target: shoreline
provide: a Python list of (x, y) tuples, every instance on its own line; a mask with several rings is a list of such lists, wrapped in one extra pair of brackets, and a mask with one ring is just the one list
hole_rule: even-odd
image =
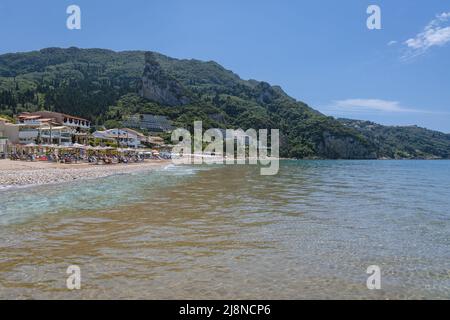
[(64, 183), (75, 181), (97, 179), (116, 175), (161, 169), (171, 164), (171, 160), (146, 160), (146, 162), (126, 164), (100, 165), (96, 165), (84, 163), (78, 164), (62, 164), (43, 162), (30, 162), (6, 160), (0, 160), (0, 191), (9, 190), (12, 188), (27, 187)]
[[(43, 162), (35, 161), (37, 162), (14, 161), (7, 159), (0, 159), (0, 191), (9, 190), (12, 188), (21, 188), (54, 184), (65, 183), (73, 181), (88, 180), (142, 171), (161, 169), (173, 163), (171, 160), (148, 160), (138, 163), (103, 165), (97, 165), (85, 163), (73, 164), (66, 164)], [(413, 160), (426, 161), (435, 161), (439, 160), (444, 161), (449, 159), (365, 159), (361, 161), (409, 161)], [(308, 161), (334, 161), (334, 159), (299, 159), (281, 158), (278, 160), (297, 161), (305, 160)]]
[(306, 160), (311, 161), (309, 160), (320, 161), (446, 161), (450, 160), (450, 158), (385, 158), (363, 159), (338, 159), (318, 158), (279, 158), (279, 160), (293, 160), (297, 161)]

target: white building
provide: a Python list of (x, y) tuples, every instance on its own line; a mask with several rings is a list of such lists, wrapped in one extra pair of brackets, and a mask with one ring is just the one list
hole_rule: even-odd
[(39, 128), (40, 132), (40, 137), (41, 141), (45, 144), (70, 145), (72, 144), (72, 133), (71, 129), (66, 126), (44, 126)]
[(114, 128), (116, 129), (111, 129), (103, 131), (97, 131), (92, 134), (93, 137), (99, 139), (113, 141), (118, 142), (120, 146), (125, 147), (137, 148), (141, 145), (141, 141), (138, 134), (131, 132), (135, 130), (131, 130), (122, 129)]
[[(37, 129), (46, 124), (56, 127), (62, 127), (61, 132), (64, 131), (64, 136), (61, 140), (66, 140), (65, 133), (69, 130), (72, 138), (70, 144), (72, 141), (85, 144), (87, 143), (91, 122), (85, 119), (60, 113), (48, 111), (38, 111), (31, 113), (25, 112), (20, 114), (18, 117), (19, 123), (22, 127), (20, 137), (20, 143), (28, 143), (36, 141), (38, 137)], [(51, 140), (53, 141), (53, 136)]]
[(137, 114), (127, 118), (123, 123), (123, 125), (128, 127), (144, 129), (150, 132), (169, 132), (173, 130), (172, 122), (165, 116), (146, 114)]
[(15, 144), (19, 142), (19, 129), (17, 125), (10, 123), (10, 121), (6, 119), (2, 118), (0, 118), (0, 158), (6, 154), (7, 153), (8, 145)]

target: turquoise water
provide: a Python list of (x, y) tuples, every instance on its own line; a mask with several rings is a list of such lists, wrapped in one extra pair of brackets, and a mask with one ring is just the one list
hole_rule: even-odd
[(180, 168), (170, 165), (164, 169), (145, 173), (137, 172), (125, 175), (117, 175), (95, 180), (81, 180), (76, 182), (29, 187), (21, 187), (0, 191), (0, 225), (5, 225), (23, 222), (32, 217), (44, 214), (54, 214), (64, 212), (83, 211), (100, 209), (126, 203), (136, 203), (143, 200), (155, 190), (173, 185), (206, 168)]
[[(272, 177), (260, 176), (258, 167), (246, 166), (208, 167), (171, 167), (165, 170), (58, 185), (0, 191), (0, 298), (183, 298), (312, 299), (441, 299), (450, 298), (450, 161), (282, 161), (279, 175)], [(75, 292), (65, 289), (65, 268), (73, 263), (79, 265), (83, 273), (83, 289)], [(366, 268), (376, 264), (382, 269), (381, 290), (368, 290)]]

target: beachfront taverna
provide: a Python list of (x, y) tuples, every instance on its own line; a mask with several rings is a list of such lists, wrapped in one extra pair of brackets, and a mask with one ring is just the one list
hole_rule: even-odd
[(24, 112), (19, 115), (15, 124), (8, 119), (0, 117), (0, 154), (4, 155), (10, 145), (24, 145), (37, 143), (51, 145), (70, 145), (74, 143), (88, 144), (89, 132), (91, 124), (88, 120), (78, 117), (68, 115), (61, 113), (46, 111), (38, 111), (36, 112)]

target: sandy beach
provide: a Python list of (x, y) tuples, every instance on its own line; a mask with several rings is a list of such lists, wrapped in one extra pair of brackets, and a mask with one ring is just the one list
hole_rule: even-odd
[(28, 162), (22, 161), (0, 160), (0, 189), (16, 186), (40, 185), (65, 182), (83, 179), (92, 179), (105, 177), (117, 174), (124, 174), (139, 171), (154, 170), (168, 165), (172, 162), (168, 160), (147, 160), (142, 163), (103, 165), (96, 165), (84, 163), (80, 164), (62, 164), (43, 162)]

